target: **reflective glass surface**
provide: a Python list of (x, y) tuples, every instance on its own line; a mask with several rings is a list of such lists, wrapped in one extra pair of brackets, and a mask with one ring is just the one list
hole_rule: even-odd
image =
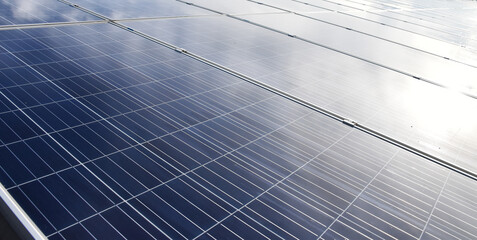
[(468, 110), (477, 108), (477, 103), (474, 99), (452, 91), (426, 83), (385, 68), (324, 48), (295, 39), (236, 20), (224, 18), (204, 18), (195, 20), (181, 19), (137, 22), (126, 23), (131, 27), (191, 51), (286, 92), (355, 120), (400, 140), (444, 158), (459, 162), (469, 168), (475, 169), (475, 157), (477, 153), (475, 146), (477, 140), (474, 133), (477, 126), (477, 113)]
[(62, 3), (55, 0), (2, 0), (0, 3), (0, 25), (8, 25), (27, 24), (42, 23), (65, 22), (83, 21), (92, 20), (100, 20), (98, 18)]
[(218, 11), (222, 13), (233, 14), (253, 14), (262, 13), (283, 12), (273, 8), (247, 1), (243, 0), (231, 0), (227, 1), (217, 0), (191, 0), (186, 2), (188, 2), (204, 7), (212, 9)]
[[(243, 18), (284, 32), (299, 36), (319, 44), (371, 62), (379, 65), (434, 82), (460, 91), (469, 92), (477, 97), (477, 83), (474, 76), (477, 76), (477, 68), (450, 61), (441, 57), (431, 55), (389, 42), (359, 33), (335, 26), (292, 14), (286, 15), (244, 16)], [(295, 26), (301, 26), (299, 29)]]
[(186, 16), (211, 15), (211, 12), (192, 7), (172, 0), (132, 0), (124, 1), (108, 0), (104, 1), (84, 0), (72, 0), (71, 2), (107, 17), (111, 19), (140, 18), (149, 17), (163, 17)]
[[(295, 16), (254, 1), (211, 1), (193, 0), (192, 4), (172, 0), (103, 2), (77, 0), (76, 4), (111, 18), (125, 20), (113, 23), (36, 25), (16, 29), (0, 28), (0, 183), (48, 239), (402, 239), (477, 239), (477, 181), (350, 125), (302, 105), (275, 91), (250, 83), (244, 75), (310, 103), (329, 110), (471, 171), (477, 172), (477, 101), (454, 90), (429, 84), (396, 71), (385, 64), (424, 74), (435, 71), (433, 77), (448, 71), (460, 74), (451, 81), (458, 86), (463, 83), (462, 76), (475, 73), (461, 63), (444, 64), (425, 51), (447, 54), (470, 64), (475, 52), (455, 48), (433, 34), (441, 33), (470, 49), (473, 21), (471, 14), (476, 2), (428, 0), (314, 0), (313, 3), (333, 6), (340, 13), (295, 0), (265, 1), (274, 6), (308, 14), (321, 20)], [(423, 29), (423, 34), (352, 15), (365, 10), (369, 14)], [(68, 11), (75, 8), (59, 2), (58, 16), (45, 0), (34, 9), (48, 8), (53, 19), (63, 15), (72, 21), (81, 21)], [(201, 6), (250, 20), (243, 21), (204, 10)], [(322, 42), (322, 47), (299, 39), (291, 33)], [(187, 51), (165, 47), (159, 42), (167, 42)], [(23, 9), (27, 8), (24, 1), (14, 1)], [(276, 28), (283, 32), (272, 31), (265, 26)], [(152, 20), (127, 18), (157, 18)]]

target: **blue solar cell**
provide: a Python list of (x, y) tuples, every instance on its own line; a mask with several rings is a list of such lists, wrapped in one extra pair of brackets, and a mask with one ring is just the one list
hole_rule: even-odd
[(102, 217), (97, 215), (89, 219), (88, 219), (81, 223), (81, 225), (85, 227), (89, 233), (90, 233), (95, 237), (98, 239), (118, 239), (125, 238)]

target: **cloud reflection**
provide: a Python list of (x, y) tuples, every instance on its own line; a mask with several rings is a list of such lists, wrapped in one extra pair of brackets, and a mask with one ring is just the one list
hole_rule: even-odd
[(52, 0), (0, 0), (0, 8), (1, 16), (12, 24), (29, 24), (34, 23), (57, 22), (86, 21), (84, 20), (97, 20), (97, 18), (60, 2)]

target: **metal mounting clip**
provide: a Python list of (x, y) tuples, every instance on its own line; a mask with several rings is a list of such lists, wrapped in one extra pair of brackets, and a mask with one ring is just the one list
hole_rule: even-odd
[(357, 122), (353, 120), (349, 119), (343, 119), (342, 122), (343, 123), (346, 125), (353, 127), (355, 127), (357, 124)]
[(180, 53), (188, 53), (188, 51), (182, 48), (175, 48), (175, 52), (176, 51)]

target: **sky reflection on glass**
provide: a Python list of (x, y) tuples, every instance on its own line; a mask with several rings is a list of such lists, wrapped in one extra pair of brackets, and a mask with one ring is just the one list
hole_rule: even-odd
[(98, 2), (93, 0), (71, 0), (76, 4), (103, 15), (111, 19), (137, 18), (148, 17), (162, 17), (185, 16), (209, 15), (214, 13), (174, 1), (168, 0), (128, 0), (124, 1), (108, 0)]
[(0, 25), (29, 24), (40, 23), (63, 22), (83, 21), (92, 20), (99, 20), (98, 18), (55, 0), (0, 0)]

